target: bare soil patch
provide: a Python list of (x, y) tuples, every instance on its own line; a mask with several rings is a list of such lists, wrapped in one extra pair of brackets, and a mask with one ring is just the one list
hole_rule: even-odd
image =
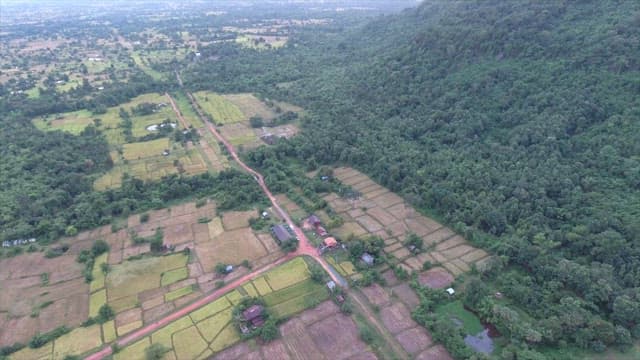
[(454, 236), (455, 234), (453, 231), (447, 228), (441, 228), (433, 232), (432, 232), (425, 236), (419, 235), (423, 237), (423, 243), (427, 246), (435, 245), (450, 237)]
[(440, 267), (436, 267), (418, 275), (418, 282), (423, 286), (427, 286), (434, 289), (439, 289), (444, 288), (448, 286), (454, 281), (454, 277), (448, 272), (444, 269)]
[(358, 223), (370, 233), (374, 233), (382, 229), (383, 228), (381, 224), (371, 217), (367, 215), (365, 215), (356, 219)]
[(364, 294), (367, 298), (369, 302), (375, 306), (384, 306), (390, 303), (390, 298), (386, 291), (385, 291), (379, 284), (375, 283), (372, 285), (361, 289)]
[(409, 284), (403, 282), (402, 284), (392, 287), (392, 293), (397, 296), (399, 300), (406, 304), (410, 308), (414, 308), (419, 305), (420, 301), (419, 297), (416, 294)]
[(335, 303), (331, 301), (326, 301), (314, 308), (305, 311), (300, 314), (299, 317), (305, 324), (313, 323), (321, 319), (327, 318), (329, 316), (338, 312), (340, 310)]
[(366, 346), (359, 338), (358, 329), (354, 321), (349, 317), (342, 314), (335, 314), (332, 316), (324, 319), (310, 326), (308, 330), (318, 349), (321, 349), (327, 359), (336, 359), (338, 360), (345, 359), (364, 350)]
[(443, 251), (465, 243), (465, 239), (458, 235), (455, 236), (451, 238), (450, 238), (443, 242), (438, 244), (434, 250), (439, 251), (444, 254)]
[(436, 345), (420, 353), (414, 360), (454, 360), (445, 348), (441, 345)]
[(239, 264), (242, 260), (247, 259), (251, 261), (267, 255), (266, 249), (249, 228), (242, 228), (237, 230), (227, 231), (216, 237), (207, 243), (201, 244), (197, 244), (195, 248), (204, 271), (208, 272), (213, 271), (217, 263)]
[(396, 336), (396, 338), (403, 348), (404, 350), (413, 355), (430, 346), (433, 342), (431, 337), (426, 330), (420, 327), (417, 327), (412, 329), (406, 330)]
[(474, 247), (465, 244), (461, 244), (463, 245), (456, 246), (441, 252), (443, 256), (444, 256), (448, 259), (456, 259), (476, 249)]
[(283, 340), (279, 339), (265, 344), (262, 348), (262, 356), (264, 360), (279, 359), (286, 360), (291, 358), (288, 353), (285, 345)]
[(379, 222), (384, 226), (386, 227), (392, 224), (397, 222), (398, 218), (397, 220), (393, 215), (382, 208), (380, 207), (376, 207), (371, 209), (367, 210), (367, 213)]
[(285, 339), (289, 350), (293, 357), (298, 359), (313, 358), (319, 359), (324, 357), (316, 346), (313, 340), (305, 327), (304, 323), (300, 320), (295, 318), (281, 325), (280, 329), (283, 339)]
[(406, 306), (398, 302), (391, 305), (380, 310), (380, 316), (385, 326), (392, 334), (396, 334), (402, 331), (416, 326), (417, 325), (412, 319), (409, 311)]
[(257, 216), (257, 210), (251, 210), (242, 212), (238, 211), (225, 212), (222, 217), (223, 226), (226, 231), (238, 229), (250, 226), (249, 225), (249, 219)]

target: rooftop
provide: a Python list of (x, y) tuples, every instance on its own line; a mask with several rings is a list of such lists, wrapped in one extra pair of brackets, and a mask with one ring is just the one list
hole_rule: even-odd
[(288, 229), (283, 224), (279, 224), (272, 227), (272, 231), (274, 235), (279, 242), (284, 242), (289, 241), (292, 237), (292, 236)]
[(242, 312), (243, 316), (246, 321), (251, 321), (261, 316), (262, 316), (264, 308), (260, 305), (253, 305)]

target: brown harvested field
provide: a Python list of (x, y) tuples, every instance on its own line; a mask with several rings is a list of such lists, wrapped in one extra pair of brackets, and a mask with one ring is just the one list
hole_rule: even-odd
[(391, 305), (380, 310), (380, 317), (385, 326), (392, 334), (396, 334), (404, 330), (417, 326), (417, 324), (412, 320), (410, 312), (404, 304), (398, 302)]
[(243, 212), (237, 211), (232, 211), (224, 213), (222, 217), (223, 226), (226, 231), (234, 230), (250, 226), (249, 225), (249, 219), (257, 217), (258, 215), (256, 210), (252, 210)]
[(463, 244), (467, 243), (465, 239), (458, 235), (456, 235), (438, 244), (435, 248), (436, 252), (437, 251), (443, 252), (443, 250), (446, 250), (462, 244)]
[(330, 301), (325, 301), (313, 309), (306, 310), (280, 326), (281, 338), (266, 344), (255, 343), (255, 347), (243, 342), (222, 351), (213, 357), (217, 360), (256, 359), (268, 360), (277, 359), (335, 359), (339, 360), (354, 359), (376, 359), (375, 355), (367, 350), (367, 345), (360, 338), (358, 334), (358, 327), (351, 317), (342, 314), (334, 303)]
[(365, 229), (370, 233), (374, 233), (384, 228), (383, 227), (383, 226), (370, 216), (366, 215), (365, 215), (356, 219), (357, 222)]
[(378, 284), (374, 283), (373, 285), (363, 288), (361, 290), (371, 304), (375, 306), (384, 306), (390, 304), (390, 298), (386, 291)]
[(442, 345), (436, 345), (420, 353), (414, 360), (455, 360)]
[(398, 221), (393, 215), (385, 210), (381, 207), (374, 207), (374, 208), (367, 210), (367, 214), (368, 214), (384, 226), (387, 227), (392, 224)]
[(356, 222), (347, 222), (338, 228), (337, 228), (332, 231), (335, 235), (345, 240), (351, 233), (355, 236), (359, 236), (367, 234), (367, 231), (363, 228)]
[(392, 293), (401, 301), (405, 304), (412, 309), (419, 305), (420, 301), (419, 297), (416, 295), (415, 291), (411, 288), (409, 284), (403, 283), (398, 285), (391, 288)]
[(359, 339), (357, 324), (349, 317), (340, 313), (337, 313), (318, 322), (308, 327), (307, 331), (310, 334), (318, 349), (322, 349), (323, 354), (328, 359), (342, 360), (365, 350), (367, 345)]
[(439, 243), (451, 237), (456, 234), (448, 228), (441, 228), (437, 230), (426, 235), (417, 234), (423, 238), (423, 243), (427, 246), (431, 246)]
[(427, 286), (431, 288), (438, 289), (444, 288), (450, 285), (454, 281), (454, 277), (444, 269), (440, 267), (436, 267), (422, 273), (418, 277), (418, 282), (423, 286)]
[(194, 219), (195, 221), (191, 221), (183, 223), (165, 227), (163, 230), (164, 236), (164, 243), (167, 245), (175, 245), (182, 244), (188, 242), (192, 242), (195, 240), (193, 232), (191, 227), (191, 223), (192, 223), (198, 220)]
[(364, 194), (367, 194), (373, 191), (375, 191), (381, 189), (382, 187), (373, 181), (369, 179), (364, 180), (366, 181), (362, 181), (352, 186), (354, 189)]
[[(60, 325), (66, 325), (72, 327), (78, 326), (87, 319), (89, 312), (89, 284), (85, 283), (82, 273), (83, 266), (75, 261), (76, 256), (71, 254), (71, 248), (66, 255), (50, 259), (45, 258), (41, 252), (29, 253), (11, 258), (0, 260), (0, 313), (6, 325), (0, 327), (0, 346), (10, 345), (16, 342), (25, 342), (38, 332), (47, 332)], [(43, 286), (40, 275), (46, 273), (49, 278), (49, 284)], [(50, 305), (40, 309), (40, 305), (52, 301)], [(30, 317), (34, 309), (38, 309), (36, 317)], [(81, 245), (71, 244), (72, 248), (86, 245)], [(74, 249), (74, 253), (80, 250)]]
[(448, 249), (444, 251), (441, 251), (442, 255), (446, 257), (448, 259), (455, 259), (459, 258), (468, 253), (476, 249), (468, 245), (462, 244), (463, 245), (456, 246)]
[(400, 203), (404, 201), (401, 197), (394, 193), (388, 191), (383, 193), (382, 193), (374, 197), (375, 193), (367, 194), (370, 199), (379, 206), (386, 208), (391, 207)]
[(227, 231), (213, 239), (210, 242), (196, 245), (196, 251), (203, 267), (203, 270), (207, 272), (214, 270), (215, 266), (218, 262), (232, 264), (239, 264), (243, 259), (254, 260), (267, 255), (267, 250), (249, 228), (243, 228), (237, 230)]
[(412, 355), (414, 355), (428, 347), (433, 343), (431, 336), (427, 333), (425, 329), (418, 327), (406, 330), (396, 336), (396, 338), (403, 348), (407, 352)]
[(465, 255), (460, 259), (468, 264), (476, 262), (488, 256), (488, 255), (485, 251), (478, 249), (475, 250)]

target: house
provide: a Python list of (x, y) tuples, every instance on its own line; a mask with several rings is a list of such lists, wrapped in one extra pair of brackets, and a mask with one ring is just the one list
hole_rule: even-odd
[(334, 281), (330, 281), (326, 283), (326, 284), (330, 291), (333, 291), (335, 289), (336, 285)]
[(455, 290), (452, 288), (447, 288), (446, 291), (449, 295), (453, 295), (455, 294)]
[(333, 248), (337, 246), (338, 244), (337, 240), (333, 237), (326, 237), (323, 242), (325, 247), (329, 248)]
[(231, 265), (227, 265), (225, 269), (225, 273), (229, 273), (233, 271), (233, 266)]
[(366, 264), (370, 266), (372, 266), (374, 263), (374, 258), (371, 254), (365, 253), (361, 256), (361, 260)]
[(264, 308), (260, 305), (253, 305), (248, 308), (244, 310), (242, 314), (245, 321), (251, 323), (253, 327), (258, 327), (264, 324), (263, 314)]
[(272, 227), (271, 231), (273, 235), (279, 243), (283, 243), (288, 241), (292, 239), (293, 237), (286, 226), (283, 224), (279, 224)]
[(261, 215), (263, 219), (264, 218), (265, 219), (269, 217), (269, 213), (267, 211), (263, 211)]
[(322, 226), (316, 226), (316, 227), (315, 231), (318, 236), (323, 237), (328, 235), (328, 233), (326, 229)]
[(309, 216), (307, 220), (309, 223), (310, 224), (315, 227), (320, 226), (321, 226), (321, 221), (317, 216), (312, 214), (313, 215)]

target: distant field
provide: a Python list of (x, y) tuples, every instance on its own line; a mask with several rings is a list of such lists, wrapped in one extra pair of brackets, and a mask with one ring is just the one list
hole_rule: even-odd
[(200, 91), (193, 94), (196, 100), (205, 113), (212, 117), (213, 121), (217, 124), (225, 124), (239, 122), (245, 120), (245, 116), (239, 108), (231, 102), (216, 93), (204, 91)]
[(204, 124), (200, 118), (195, 112), (188, 99), (182, 92), (180, 92), (172, 95), (178, 107), (187, 123), (195, 128), (199, 128), (204, 127)]
[(132, 58), (138, 67), (148, 75), (152, 77), (155, 80), (163, 80), (163, 74), (151, 68), (149, 64), (147, 59), (138, 52), (132, 52), (131, 55)]
[(240, 44), (245, 47), (259, 50), (276, 49), (284, 46), (287, 41), (287, 37), (281, 36), (269, 36), (247, 35), (240, 35), (236, 38), (236, 42)]

